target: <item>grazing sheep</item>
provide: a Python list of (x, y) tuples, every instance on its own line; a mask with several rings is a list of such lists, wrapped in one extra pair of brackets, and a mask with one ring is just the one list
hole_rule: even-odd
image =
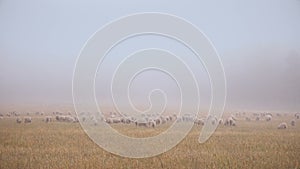
[(231, 115), (231, 118), (235, 121), (238, 119), (233, 115)]
[(265, 117), (266, 121), (271, 121), (272, 120), (272, 116), (270, 115), (266, 115)]
[(140, 119), (140, 120), (134, 122), (136, 126), (152, 127), (154, 127), (152, 128), (156, 127), (156, 121), (152, 119), (148, 119), (148, 121), (145, 117), (144, 119)]
[(73, 118), (73, 122), (75, 123), (79, 122), (79, 120), (77, 116), (76, 116), (74, 117)]
[(110, 124), (115, 123), (121, 123), (121, 119), (119, 118), (113, 117), (115, 118), (108, 118), (107, 117), (106, 122)]
[(295, 115), (296, 119), (300, 119), (300, 113), (296, 113)]
[(175, 114), (172, 115), (172, 120), (177, 120), (177, 115)]
[(130, 118), (126, 117), (122, 117), (124, 118), (121, 118), (121, 122), (125, 124), (130, 124), (131, 122)]
[(59, 115), (63, 115), (63, 113), (59, 112), (54, 112), (54, 114)]
[(247, 120), (245, 121), (250, 121), (252, 120), (248, 117), (244, 118)]
[(176, 120), (177, 123), (184, 121), (183, 120), (181, 116), (178, 116)]
[(223, 119), (219, 119), (219, 124), (223, 124)]
[(164, 116), (164, 117), (166, 121), (170, 121), (170, 117), (168, 116)]
[(67, 116), (59, 115), (57, 117), (56, 115), (56, 120), (60, 122), (61, 122), (65, 121), (66, 117)]
[(93, 120), (92, 118), (92, 123), (95, 127), (96, 126), (98, 125), (98, 120), (95, 118)]
[(283, 122), (279, 124), (277, 128), (280, 129), (286, 129), (287, 127), (287, 123)]
[(291, 126), (295, 126), (296, 121), (294, 120), (291, 121)]
[(121, 123), (121, 119), (119, 118), (113, 118), (113, 123)]
[(75, 122), (75, 119), (71, 116), (65, 116), (65, 122)]
[(135, 124), (137, 126), (141, 126), (148, 127), (148, 122), (146, 120), (142, 120), (140, 121), (136, 121)]
[(215, 125), (218, 121), (216, 117), (215, 116), (211, 116), (211, 115), (207, 117), (206, 122), (209, 122), (213, 125)]
[(25, 117), (24, 119), (24, 123), (31, 123), (32, 122), (32, 118), (30, 117)]
[(0, 115), (0, 117), (3, 117), (4, 116), (1, 112)]
[(156, 122), (153, 120), (149, 120), (148, 123), (148, 127), (154, 127), (152, 128), (156, 127)]
[(224, 124), (226, 126), (236, 126), (235, 120), (231, 117), (230, 117), (227, 119), (226, 120)]
[(273, 117), (272, 113), (268, 112), (267, 111), (266, 115), (271, 115), (269, 116)]
[(259, 121), (260, 119), (260, 117), (256, 117), (256, 121)]
[(156, 125), (160, 125), (162, 122), (161, 118), (158, 118), (154, 120), (156, 124)]
[(4, 119), (2, 118), (4, 117), (0, 116), (0, 120)]
[(56, 120), (60, 122), (76, 122), (76, 119), (71, 116), (64, 116), (58, 115), (57, 117), (56, 115)]
[(193, 122), (194, 120), (193, 115), (189, 114), (185, 114), (182, 116), (182, 120), (186, 122)]
[(203, 119), (196, 119), (194, 123), (197, 125), (204, 125), (205, 124), (205, 120)]
[(22, 119), (18, 117), (16, 120), (17, 123), (22, 123)]
[(107, 123), (110, 124), (114, 123), (112, 121), (112, 118), (108, 118), (104, 121)]
[(52, 117), (50, 116), (46, 116), (45, 118), (45, 122), (48, 123), (52, 121)]
[(115, 112), (110, 112), (110, 116), (111, 118), (115, 118), (117, 115), (117, 113)]
[(165, 124), (167, 121), (165, 117), (164, 116), (160, 116), (159, 119), (161, 119), (157, 121), (159, 121), (159, 124)]

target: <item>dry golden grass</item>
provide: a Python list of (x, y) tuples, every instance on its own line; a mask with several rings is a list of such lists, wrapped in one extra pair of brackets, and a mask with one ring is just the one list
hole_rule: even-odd
[[(297, 121), (295, 127), (290, 127), (285, 130), (278, 130), (277, 125), (283, 121), (289, 122), (292, 117), (280, 117), (274, 118), (271, 122), (259, 121), (260, 122), (253, 121), (247, 122), (243, 120), (238, 121), (236, 127), (226, 127), (221, 125), (210, 139), (205, 144), (198, 144), (198, 137), (202, 126), (195, 126), (188, 136), (181, 143), (171, 150), (165, 153), (155, 157), (143, 159), (132, 159), (120, 157), (107, 152), (102, 149), (92, 142), (89, 138), (83, 131), (78, 123), (69, 123), (55, 122), (47, 124), (40, 119), (34, 118), (32, 124), (17, 124), (13, 118), (0, 120), (0, 169), (27, 168), (129, 168), (300, 168), (300, 120)], [(137, 128), (132, 125), (125, 125), (118, 124), (113, 126), (121, 132), (136, 136), (141, 136), (142, 132)], [(143, 132), (156, 134), (165, 129), (165, 126), (154, 129), (148, 129)]]

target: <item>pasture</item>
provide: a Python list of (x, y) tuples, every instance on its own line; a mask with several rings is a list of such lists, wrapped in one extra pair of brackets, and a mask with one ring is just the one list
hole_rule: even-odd
[[(141, 168), (149, 169), (156, 168), (229, 168), (300, 168), (300, 120), (298, 119), (295, 126), (291, 126), (290, 122), (293, 118), (293, 113), (279, 117), (275, 116), (272, 120), (268, 122), (264, 120), (256, 121), (252, 117), (251, 121), (247, 121), (243, 118), (239, 118), (235, 126), (228, 126), (220, 125), (211, 138), (203, 144), (198, 144), (198, 138), (202, 125), (195, 125), (189, 134), (179, 145), (167, 152), (155, 157), (140, 159), (131, 159), (118, 156), (105, 151), (94, 143), (84, 132), (79, 123), (70, 123), (53, 121), (49, 123), (45, 123), (42, 117), (36, 116), (32, 117), (32, 123), (25, 124), (25, 123), (18, 124), (15, 117), (5, 117), (0, 120), (0, 169), (29, 168), (106, 168), (122, 168), (126, 169)], [(154, 135), (166, 129), (168, 124), (162, 125), (155, 128), (142, 128), (137, 127), (133, 124), (112, 124), (114, 128), (127, 135), (139, 137), (145, 135)], [(289, 128), (279, 130), (277, 127), (280, 122), (287, 122)]]

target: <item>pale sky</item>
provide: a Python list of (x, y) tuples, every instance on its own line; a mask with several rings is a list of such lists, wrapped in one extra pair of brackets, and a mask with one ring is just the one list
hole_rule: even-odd
[[(141, 12), (160, 12), (173, 14), (185, 19), (192, 23), (205, 33), (215, 46), (223, 63), (226, 75), (228, 91), (226, 105), (227, 109), (300, 111), (300, 0), (257, 0), (241, 1), (237, 0), (223, 1), (171, 1), (167, 0), (163, 1), (154, 0), (150, 1), (131, 0), (125, 1), (82, 1), (54, 0), (50, 1), (38, 0), (23, 1), (19, 0), (0, 0), (0, 105), (17, 104), (59, 104), (72, 103), (72, 77), (76, 59), (80, 50), (88, 38), (101, 27), (107, 23), (123, 16)], [(203, 106), (209, 103), (210, 95), (208, 79), (205, 70), (188, 54), (175, 43), (162, 38), (152, 37), (140, 37), (127, 42), (124, 46), (110, 54), (106, 63), (107, 68), (103, 67), (104, 74), (109, 75), (113, 66), (117, 64), (123, 56), (125, 52), (146, 47), (162, 47), (185, 54), (184, 58), (193, 70), (201, 87)], [(139, 77), (133, 87), (136, 91), (132, 98), (147, 105), (145, 93), (152, 84), (165, 89), (171, 94), (170, 100), (176, 103), (176, 88), (166, 76), (155, 72), (147, 73)], [(99, 88), (97, 95), (101, 99), (106, 101), (107, 95), (106, 91), (101, 92), (101, 86), (106, 79), (98, 77), (96, 81)]]

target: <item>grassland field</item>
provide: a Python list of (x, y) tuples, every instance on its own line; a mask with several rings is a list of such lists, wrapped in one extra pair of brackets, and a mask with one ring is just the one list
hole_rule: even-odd
[[(202, 144), (198, 144), (198, 138), (202, 126), (195, 126), (184, 140), (174, 148), (158, 156), (142, 159), (133, 159), (121, 157), (107, 152), (95, 144), (84, 132), (79, 123), (73, 123), (57, 122), (45, 123), (42, 117), (33, 117), (32, 123), (28, 124), (16, 124), (16, 118), (6, 117), (0, 120), (0, 169), (6, 169), (57, 168), (61, 169), (92, 168), (108, 169), (113, 168), (117, 168), (132, 169), (136, 168), (147, 169), (152, 169), (166, 168), (170, 169), (181, 168), (193, 168), (197, 169), (206, 168), (228, 168), (233, 169), (254, 168), (261, 169), (259, 168), (279, 169), (300, 168), (300, 120), (297, 120), (295, 127), (289, 124), (290, 120), (293, 119), (293, 114), (281, 117), (274, 117), (270, 122), (239, 119), (236, 126), (230, 126), (219, 125), (216, 131), (208, 141)], [(133, 124), (113, 124), (113, 127), (123, 133), (134, 136), (147, 135), (154, 135), (166, 129), (168, 125), (164, 125), (154, 128), (141, 129)], [(277, 125), (282, 122), (287, 122), (289, 126), (286, 129), (278, 130)]]

